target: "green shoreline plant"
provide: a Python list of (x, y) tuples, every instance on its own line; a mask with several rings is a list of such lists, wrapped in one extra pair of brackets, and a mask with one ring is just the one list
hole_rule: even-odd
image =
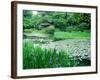
[(71, 58), (68, 54), (69, 53), (67, 53), (63, 51), (59, 51), (59, 52), (55, 49), (48, 49), (42, 48), (38, 45), (39, 46), (35, 46), (35, 43), (31, 40), (27, 40), (23, 42), (23, 69), (32, 69), (47, 68), (54, 68), (67, 67), (80, 66), (84, 66), (84, 64), (80, 65), (79, 61), (77, 59), (76, 61)]
[(24, 46), (23, 49), (23, 68), (26, 69), (41, 68), (49, 68), (64, 67), (69, 67), (73, 65), (71, 65), (72, 63), (70, 65), (70, 60), (71, 60), (68, 55), (68, 54), (62, 51), (58, 52), (56, 49), (50, 50), (52, 49), (44, 49), (38, 46), (35, 47), (33, 42), (31, 41), (25, 41), (23, 45)]

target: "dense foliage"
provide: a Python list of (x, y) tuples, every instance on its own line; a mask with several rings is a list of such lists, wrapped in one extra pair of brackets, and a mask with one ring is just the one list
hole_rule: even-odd
[(91, 22), (90, 24), (91, 20), (90, 22), (91, 18), (91, 15), (88, 13), (80, 13), (64, 12), (58, 12), (42, 11), (37, 11), (37, 14), (34, 15), (32, 12), (33, 11), (28, 10), (24, 10), (23, 12), (24, 18), (23, 16), (24, 25), (23, 23), (24, 29), (29, 29), (31, 28), (40, 30), (43, 29), (43, 28), (48, 26), (51, 25), (55, 26), (55, 28), (57, 28), (61, 30), (62, 31), (81, 31), (90, 30)]

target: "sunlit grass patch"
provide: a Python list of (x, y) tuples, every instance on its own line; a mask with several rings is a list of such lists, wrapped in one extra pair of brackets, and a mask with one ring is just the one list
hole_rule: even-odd
[(58, 40), (67, 39), (90, 39), (90, 33), (88, 32), (77, 32), (79, 31), (75, 32), (64, 32), (58, 31), (60, 32), (55, 32), (54, 35), (54, 40)]

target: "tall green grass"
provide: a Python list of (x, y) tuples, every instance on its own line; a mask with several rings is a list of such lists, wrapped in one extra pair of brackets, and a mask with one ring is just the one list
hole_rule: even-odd
[(70, 59), (68, 54), (62, 51), (59, 52), (55, 49), (50, 50), (52, 49), (43, 49), (39, 47), (40, 46), (35, 47), (33, 42), (31, 41), (25, 41), (23, 44), (24, 48), (23, 46), (23, 69), (27, 69), (40, 68), (49, 68), (64, 67), (69, 67), (74, 65), (72, 61), (71, 63), (71, 59)]
[(82, 60), (80, 62), (80, 60), (69, 57), (68, 53), (67, 53), (63, 51), (59, 51), (59, 52), (55, 49), (44, 49), (39, 46), (35, 46), (35, 42), (34, 44), (31, 40), (27, 40), (29, 41), (24, 41), (23, 44), (23, 69), (30, 69), (45, 68), (53, 68), (66, 67), (81, 66), (85, 66), (90, 65), (90, 61), (84, 60), (86, 61)]

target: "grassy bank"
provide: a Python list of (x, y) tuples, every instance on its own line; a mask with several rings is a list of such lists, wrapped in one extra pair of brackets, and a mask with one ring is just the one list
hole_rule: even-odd
[[(27, 33), (28, 34), (28, 36), (37, 36), (37, 37), (48, 37), (49, 39), (54, 39), (54, 40), (62, 40), (62, 39), (90, 39), (91, 35), (90, 32), (86, 32), (84, 31), (84, 32), (80, 32), (80, 31), (73, 31), (73, 32), (63, 32), (63, 31), (55, 31), (54, 34), (52, 34), (53, 35), (45, 33), (43, 31), (40, 30), (39, 32), (38, 30), (33, 31), (32, 33)], [(51, 35), (51, 36), (50, 36)]]
[(58, 31), (60, 32), (55, 32), (54, 35), (54, 39), (59, 39), (57, 40), (62, 39), (90, 39), (90, 33), (88, 32), (62, 32)]

